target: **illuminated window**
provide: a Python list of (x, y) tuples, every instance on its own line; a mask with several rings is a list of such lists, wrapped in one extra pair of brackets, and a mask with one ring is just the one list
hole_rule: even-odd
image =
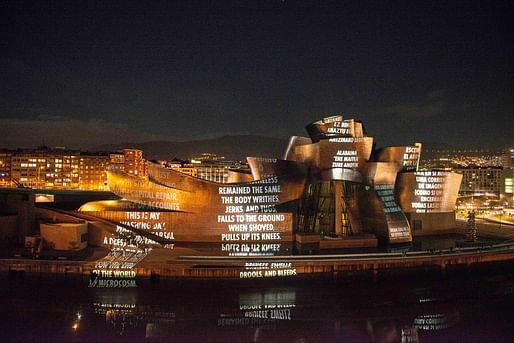
[(513, 194), (513, 179), (511, 178), (506, 178), (505, 181), (505, 193)]

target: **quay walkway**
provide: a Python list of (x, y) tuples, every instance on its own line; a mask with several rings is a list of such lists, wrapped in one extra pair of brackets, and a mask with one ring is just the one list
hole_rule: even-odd
[[(514, 262), (514, 242), (474, 247), (456, 248), (447, 250), (389, 253), (310, 255), (230, 257), (216, 256), (193, 256), (181, 254), (180, 248), (176, 251), (160, 248), (154, 249), (132, 269), (137, 277), (149, 277), (156, 274), (163, 278), (206, 279), (210, 278), (221, 279), (264, 278), (273, 276), (294, 277), (313, 277), (317, 276), (348, 277), (356, 275), (366, 275), (374, 277), (400, 272), (405, 273), (430, 270), (445, 273), (459, 269), (470, 269), (475, 267), (507, 262)], [(74, 274), (89, 276), (98, 268), (96, 261), (41, 260), (19, 259), (0, 259), (0, 272), (49, 273)]]

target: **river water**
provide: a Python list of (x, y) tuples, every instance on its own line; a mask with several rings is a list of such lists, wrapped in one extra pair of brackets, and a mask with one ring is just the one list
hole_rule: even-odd
[(303, 280), (297, 279), (260, 282), (204, 281), (137, 280), (136, 288), (88, 288), (89, 280), (61, 275), (52, 276), (30, 275), (1, 275), (0, 286), (2, 301), (0, 309), (2, 328), (1, 341), (28, 342), (32, 341), (59, 342), (163, 341), (170, 342), (424, 342), (514, 342), (514, 269), (505, 266), (489, 271), (463, 272), (459, 275), (414, 275), (374, 280)]

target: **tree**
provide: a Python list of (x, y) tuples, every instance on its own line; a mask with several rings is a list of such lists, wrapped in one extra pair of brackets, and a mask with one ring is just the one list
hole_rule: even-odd
[(477, 228), (475, 218), (475, 212), (471, 210), (468, 214), (468, 218), (466, 226), (466, 231), (467, 241), (471, 242), (475, 242), (478, 240), (477, 233)]

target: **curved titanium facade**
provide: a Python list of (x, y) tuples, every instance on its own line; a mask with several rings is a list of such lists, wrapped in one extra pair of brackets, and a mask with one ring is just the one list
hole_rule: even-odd
[(432, 213), (453, 211), (461, 177), (444, 172), (416, 172), (421, 148), (421, 144), (399, 147), (389, 147), (373, 151), (373, 137), (367, 137), (362, 122), (336, 115), (311, 123), (306, 127), (309, 137), (291, 137), (283, 159), (252, 157), (247, 158), (252, 174), (233, 175), (234, 183), (224, 184), (203, 180), (149, 163), (147, 178), (133, 177), (112, 168), (108, 173), (109, 186), (114, 193), (141, 207), (141, 210), (124, 210), (119, 206), (87, 204), (81, 210), (100, 217), (152, 230), (176, 241), (217, 242), (244, 248), (245, 242), (273, 242), (279, 245), (295, 239), (294, 234), (315, 233), (322, 238), (333, 239), (370, 234), (387, 243), (411, 242), (412, 238), (410, 226), (405, 213), (422, 210)]
[[(246, 183), (228, 184), (220, 184), (196, 178), (149, 163), (149, 177), (144, 179), (128, 175), (120, 171), (113, 169), (108, 172), (108, 180), (112, 191), (121, 197), (146, 208), (150, 208), (161, 224), (160, 228), (169, 233), (178, 241), (206, 242), (259, 241), (291, 241), (293, 216), (292, 212), (280, 212), (280, 207), (287, 207), (287, 203), (300, 197), (303, 190), (304, 179), (290, 176), (276, 176)], [(139, 219), (150, 216), (140, 213), (119, 211), (115, 208), (108, 208), (104, 211), (97, 211), (87, 203), (80, 210), (111, 221), (137, 223), (133, 219)], [(135, 224), (145, 227), (153, 227), (155, 223)]]
[[(380, 240), (392, 243), (410, 242), (412, 239), (409, 222), (394, 199), (394, 185), (398, 172), (417, 165), (419, 157), (419, 146), (385, 148), (376, 155), (380, 158), (373, 161), (373, 137), (365, 137), (365, 130), (361, 122), (343, 119), (340, 115), (325, 118), (307, 125), (306, 129), (313, 143), (308, 144), (306, 139), (301, 140), (297, 138), (291, 140), (286, 155), (288, 159), (308, 164), (311, 177), (310, 182), (313, 186), (309, 187), (301, 202), (298, 221), (300, 230), (324, 233), (327, 228), (332, 228), (337, 236), (366, 232), (375, 234)], [(327, 195), (323, 191), (327, 187), (332, 190)], [(315, 185), (321, 182), (329, 185)], [(413, 152), (408, 156), (407, 151)]]
[(417, 143), (413, 146), (403, 146), (387, 147), (380, 149), (375, 152), (377, 162), (391, 162), (400, 165), (402, 171), (413, 171), (417, 170), (418, 165), (422, 147), (421, 143)]
[(362, 123), (354, 120), (355, 119), (344, 120), (342, 115), (337, 115), (335, 116), (327, 117), (312, 123), (306, 126), (306, 130), (311, 138), (312, 142), (317, 142), (323, 139), (341, 137), (364, 137), (364, 129)]
[(452, 212), (454, 211), (458, 192), (463, 175), (454, 172), (444, 171), (420, 171), (418, 172), (411, 172), (401, 173), (397, 179), (395, 192), (402, 210), (408, 213), (412, 212), (419, 213), (429, 213)]

